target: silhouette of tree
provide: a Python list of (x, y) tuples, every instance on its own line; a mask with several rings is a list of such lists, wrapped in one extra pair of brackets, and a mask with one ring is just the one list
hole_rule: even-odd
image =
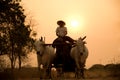
[(22, 6), (20, 5), (20, 1), (22, 0), (0, 0), (0, 54), (8, 54), (9, 57), (11, 61), (11, 68), (13, 69), (15, 66), (15, 62), (18, 57), (19, 63), (19, 68), (21, 68), (21, 58), (22, 56), (26, 56), (26, 52), (27, 53), (29, 52), (31, 47), (33, 46), (32, 43), (34, 41), (31, 37), (30, 35), (31, 35), (32, 30), (30, 26), (31, 25), (25, 25), (25, 20), (26, 16), (24, 14), (24, 10)]

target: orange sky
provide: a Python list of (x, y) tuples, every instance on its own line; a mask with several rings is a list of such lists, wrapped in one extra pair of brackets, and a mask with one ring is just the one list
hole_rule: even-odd
[[(57, 20), (63, 20), (66, 22), (66, 26), (68, 29), (68, 35), (75, 39), (79, 38), (78, 37), (86, 35), (87, 37), (86, 42), (87, 40), (87, 46), (89, 50), (89, 55), (87, 61), (87, 66), (91, 66), (92, 64), (99, 63), (105, 64), (114, 62), (115, 63), (120, 62), (119, 57), (120, 59), (120, 0), (28, 0), (21, 0), (23, 1), (22, 5), (23, 5), (26, 11), (26, 13), (32, 16), (34, 20), (35, 25), (36, 23), (35, 30), (36, 30), (38, 34), (37, 37), (44, 36), (46, 37), (46, 42), (48, 43), (52, 43), (52, 41), (56, 38), (55, 31), (57, 24), (56, 25)], [(78, 27), (73, 27), (70, 25), (72, 20), (75, 20), (79, 22), (79, 23)]]

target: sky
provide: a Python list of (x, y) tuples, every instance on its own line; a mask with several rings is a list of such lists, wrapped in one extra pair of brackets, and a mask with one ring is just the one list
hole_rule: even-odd
[(73, 39), (77, 39), (80, 37), (87, 36), (87, 38), (85, 39), (87, 43), (86, 45), (89, 51), (89, 55), (87, 60), (86, 65), (88, 67), (94, 64), (101, 64), (116, 63), (120, 63), (120, 0), (28, 0), (22, 0), (22, 4), (26, 14), (33, 19), (34, 29), (37, 33), (37, 38), (44, 36), (46, 39), (46, 43), (52, 43), (52, 41), (56, 38), (55, 31), (58, 26), (56, 23), (58, 20), (62, 20), (66, 22), (66, 26), (68, 30), (68, 36), (72, 37)]

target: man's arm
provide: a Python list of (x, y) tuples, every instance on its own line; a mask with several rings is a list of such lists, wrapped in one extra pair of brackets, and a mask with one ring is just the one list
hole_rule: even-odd
[(59, 36), (59, 31), (57, 27), (56, 31), (56, 35)]

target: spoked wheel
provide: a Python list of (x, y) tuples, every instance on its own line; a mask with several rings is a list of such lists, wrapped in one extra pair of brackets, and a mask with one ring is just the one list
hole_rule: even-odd
[(63, 64), (58, 64), (57, 70), (58, 74), (58, 77), (63, 77)]
[(58, 79), (61, 78), (59, 79), (63, 78), (63, 67), (62, 69), (63, 65), (64, 64), (58, 64), (56, 68), (54, 67), (55, 68), (51, 68), (51, 79), (54, 80)]

